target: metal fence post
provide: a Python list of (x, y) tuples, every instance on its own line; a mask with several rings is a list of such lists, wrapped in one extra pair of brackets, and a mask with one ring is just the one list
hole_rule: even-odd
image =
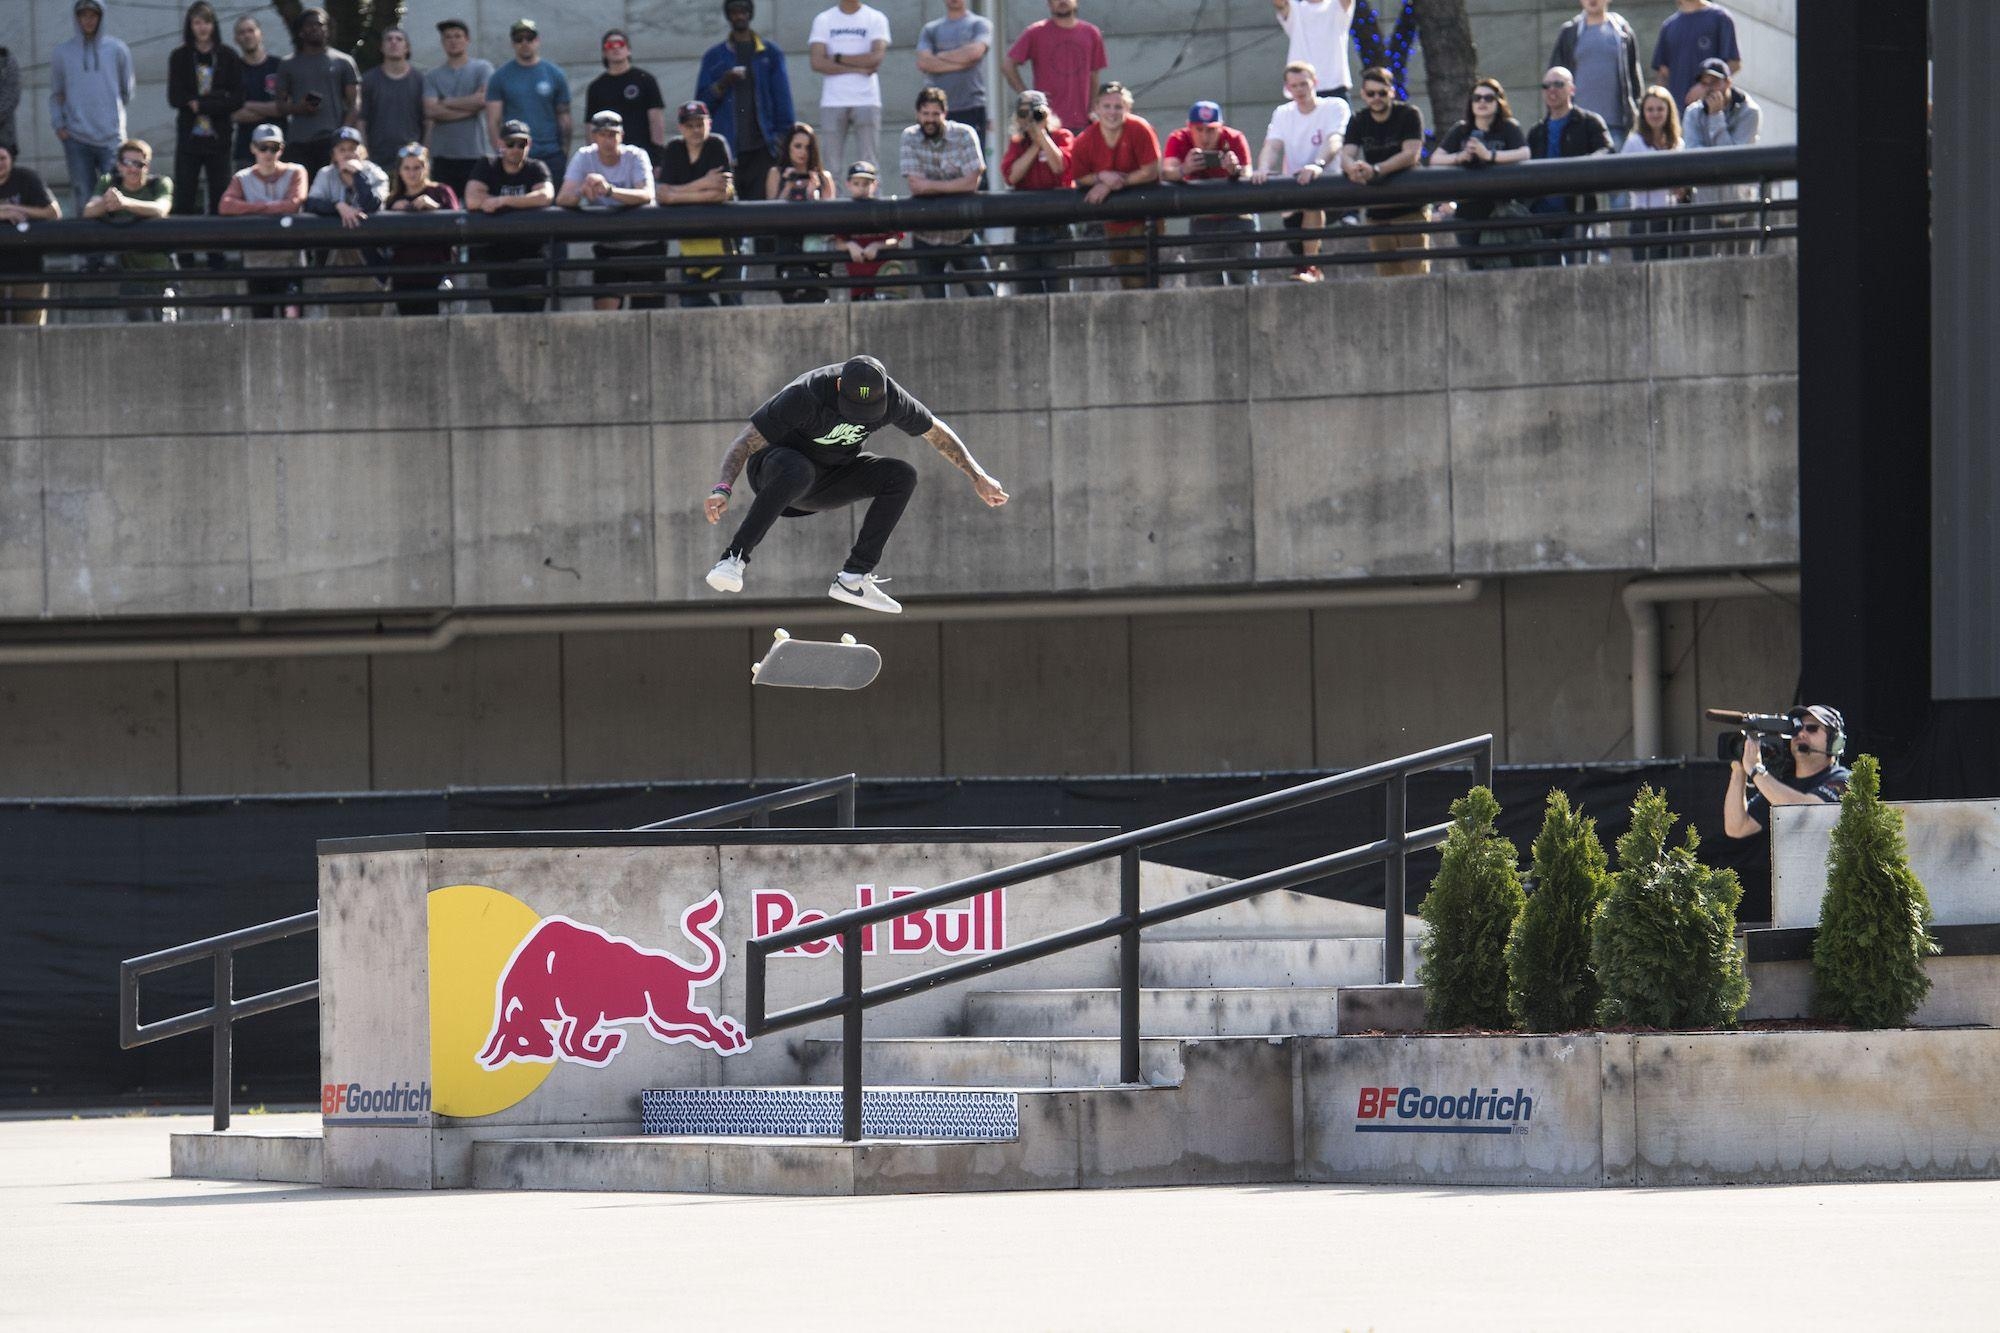
[(1136, 923), (1141, 909), (1140, 876), (1140, 855), (1136, 848), (1121, 853), (1120, 868), (1120, 918), (1124, 925), (1120, 938), (1120, 1082), (1134, 1084), (1141, 1082), (1140, 1039), (1140, 961), (1141, 933)]
[(844, 828), (856, 828), (857, 812), (857, 784), (851, 780), (838, 792), (836, 798), (836, 821), (838, 826)]
[(1145, 278), (1145, 288), (1156, 290), (1159, 286), (1159, 259), (1157, 234), (1152, 219), (1147, 219), (1143, 224), (1143, 234), (1145, 238), (1144, 256)]
[(864, 1011), (861, 1004), (863, 988), (863, 968), (861, 928), (857, 925), (842, 929), (843, 1015), (843, 1058), (842, 1137), (847, 1142), (858, 1142), (862, 1136), (862, 1100)]
[(229, 1128), (233, 1072), (232, 1063), (233, 954), (226, 946), (215, 951), (213, 963), (212, 1067), (213, 1129), (218, 1132)]
[(1385, 791), (1386, 833), (1391, 849), (1384, 863), (1384, 912), (1382, 978), (1385, 985), (1404, 982), (1404, 909), (1407, 854), (1405, 848), (1407, 833), (1407, 774), (1399, 771), (1389, 782)]

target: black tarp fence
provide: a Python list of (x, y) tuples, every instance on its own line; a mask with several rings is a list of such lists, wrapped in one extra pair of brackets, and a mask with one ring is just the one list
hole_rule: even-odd
[[(786, 784), (691, 784), (127, 801), (0, 801), (0, 1109), (205, 1102), (209, 1057), (206, 1040), (187, 1036), (127, 1051), (118, 1049), (117, 970), (119, 960), (315, 908), (317, 840), (414, 832), (620, 829), (705, 808)], [(1089, 825), (1137, 828), (1301, 782), (1320, 773), (1154, 777), (871, 780), (860, 785), (858, 823), (873, 827)], [(1700, 832), (1709, 859), (1744, 873), (1743, 921), (1769, 919), (1768, 852), (1764, 838), (1734, 844), (1719, 831), (1724, 768), (1710, 760), (1673, 763), (1500, 768), (1495, 777), (1505, 831), (1526, 858), (1550, 787), (1561, 787), (1596, 817), (1608, 845), (1625, 828), (1634, 792), (1652, 782)], [(1380, 789), (1222, 830), (1161, 849), (1147, 859), (1234, 877), (1275, 868), (1382, 837), (1383, 803)], [(317, 1096), (317, 1006), (302, 1005), (238, 1024), (235, 1041), (238, 1103), (311, 1101)], [(237, 958), (237, 994), (247, 995), (314, 976), (314, 936), (259, 947)], [(146, 978), (144, 1021), (208, 1004), (209, 969), (195, 966)], [(1408, 810), (1412, 827), (1440, 821), (1469, 780), (1464, 770), (1413, 777)], [(1372, 870), (1318, 886), (1330, 896), (1380, 906), (1381, 873)], [(1436, 871), (1437, 854), (1411, 858), (1409, 896), (1413, 908)], [(831, 808), (809, 806), (774, 816), (780, 825), (829, 824)]]

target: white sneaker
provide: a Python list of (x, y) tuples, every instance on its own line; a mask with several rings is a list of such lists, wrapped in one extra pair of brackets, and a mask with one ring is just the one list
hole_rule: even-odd
[(706, 575), (706, 581), (711, 588), (719, 592), (739, 593), (743, 588), (746, 559), (732, 554), (725, 554)]
[(859, 576), (858, 581), (850, 583), (846, 575), (837, 576), (829, 589), (829, 597), (876, 611), (893, 614), (902, 612), (902, 605), (882, 591), (879, 585), (891, 580), (869, 574)]

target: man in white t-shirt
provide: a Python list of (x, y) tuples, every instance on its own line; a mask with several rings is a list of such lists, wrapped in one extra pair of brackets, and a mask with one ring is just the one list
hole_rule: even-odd
[[(1296, 60), (1285, 67), (1285, 89), (1291, 100), (1274, 109), (1252, 181), (1261, 185), (1278, 171), (1304, 185), (1319, 178), (1339, 155), (1351, 110), (1346, 102), (1338, 98), (1322, 98), (1318, 93), (1319, 74), (1311, 63)], [(1322, 228), (1325, 216), (1323, 210), (1304, 210), (1284, 215), (1285, 228)], [(1294, 270), (1295, 281), (1318, 282), (1323, 277), (1317, 265), (1308, 264)], [(1306, 256), (1317, 256), (1321, 247), (1317, 238), (1287, 243)]]
[(1316, 90), (1322, 98), (1347, 99), (1351, 83), (1349, 52), (1354, 0), (1272, 0), (1278, 21), (1289, 39), (1288, 63), (1308, 63), (1321, 73), (1324, 86)]
[(815, 17), (809, 35), (810, 67), (823, 76), (819, 127), (824, 165), (838, 180), (849, 161), (878, 161), (882, 103), (878, 71), (890, 41), (890, 27), (886, 15), (859, 0), (841, 0)]

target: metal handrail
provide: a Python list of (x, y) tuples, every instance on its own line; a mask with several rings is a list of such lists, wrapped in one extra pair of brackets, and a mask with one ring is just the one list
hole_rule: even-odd
[[(120, 961), (120, 1045), (123, 1050), (208, 1028), (213, 1040), (212, 1096), (214, 1130), (227, 1130), (230, 1119), (233, 1022), (318, 998), (320, 987), (317, 978), (242, 999), (234, 997), (234, 953), (239, 950), (317, 930), (319, 915), (317, 910)], [(151, 1023), (139, 1023), (139, 979), (145, 975), (205, 960), (213, 960), (213, 997), (208, 1007)]]
[[(123, 1050), (207, 1029), (213, 1040), (212, 1097), (213, 1127), (217, 1132), (228, 1128), (230, 1121), (234, 1021), (318, 999), (321, 984), (317, 978), (242, 999), (234, 997), (234, 955), (237, 950), (318, 930), (319, 911), (308, 912), (120, 961), (119, 974), (120, 1045)], [(692, 830), (715, 828), (748, 817), (752, 828), (768, 828), (770, 813), (828, 798), (835, 799), (837, 827), (855, 827), (857, 774), (848, 773), (642, 826), (631, 831)], [(205, 960), (213, 960), (213, 999), (208, 1007), (149, 1023), (139, 1023), (139, 979), (145, 975)]]
[[(1384, 865), (1383, 981), (1400, 982), (1403, 976), (1403, 912), (1407, 854), (1442, 844), (1450, 824), (1407, 829), (1407, 781), (1411, 775), (1470, 759), (1476, 786), (1492, 784), (1492, 736), (1488, 733), (965, 878), (746, 941), (746, 1025), (752, 1038), (836, 1016), (842, 1018), (842, 1135), (848, 1142), (860, 1139), (865, 1011), (902, 998), (1108, 939), (1120, 939), (1120, 1078), (1125, 1083), (1140, 1082), (1139, 963), (1141, 933), (1145, 928), (1372, 864)], [(963, 962), (953, 963), (867, 988), (863, 980), (862, 929), (895, 918), (1078, 868), (1115, 856), (1120, 859), (1120, 906), (1117, 915)], [(1140, 904), (1140, 853), (1149, 848), (1380, 785), (1386, 785), (1385, 838), (1323, 857), (1236, 881), (1145, 911)], [(841, 993), (768, 1015), (765, 1011), (768, 954), (838, 934), (843, 974)]]
[(768, 828), (771, 813), (831, 797), (836, 803), (836, 827), (855, 828), (858, 775), (851, 773), (838, 777), (823, 779), (693, 813), (636, 827), (633, 832), (712, 829), (748, 816), (750, 828)]

